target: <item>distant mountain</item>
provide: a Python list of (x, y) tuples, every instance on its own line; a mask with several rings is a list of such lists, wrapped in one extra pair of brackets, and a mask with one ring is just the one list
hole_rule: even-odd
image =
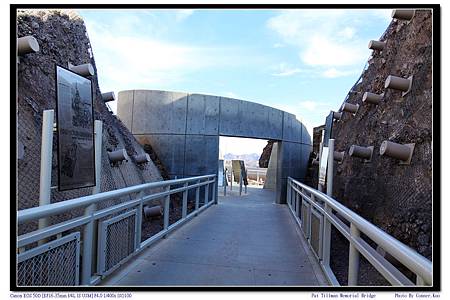
[(260, 155), (256, 153), (246, 154), (238, 154), (228, 153), (224, 155), (224, 159), (227, 160), (243, 160), (247, 163), (248, 162), (259, 161)]

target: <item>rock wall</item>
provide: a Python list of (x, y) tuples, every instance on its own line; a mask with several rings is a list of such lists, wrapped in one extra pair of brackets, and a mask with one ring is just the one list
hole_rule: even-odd
[(269, 164), (270, 156), (271, 158), (272, 148), (275, 141), (273, 140), (269, 140), (263, 150), (263, 151), (260, 156), (258, 163), (260, 168), (268, 168)]
[[(16, 104), (17, 120), (17, 142), (23, 146), (24, 154), (23, 159), (17, 159), (17, 210), (38, 206), (42, 115), (44, 109), (55, 109), (56, 104), (55, 79), (55, 72), (56, 64), (66, 67), (69, 62), (75, 65), (86, 63), (91, 63), (95, 70), (95, 74), (92, 78), (95, 119), (103, 121), (103, 139), (101, 191), (107, 191), (143, 183), (162, 180), (160, 173), (152, 161), (140, 167), (133, 160), (132, 155), (145, 152), (127, 129), (122, 124), (108, 109), (101, 97), (96, 68), (92, 50), (83, 20), (73, 11), (51, 10), (19, 10), (17, 14), (17, 37), (32, 35), (37, 39), (41, 51), (20, 57), (20, 62), (17, 66), (17, 89), (18, 95)], [(90, 194), (93, 188), (85, 188), (62, 192), (52, 189), (51, 202), (57, 202)], [(110, 166), (106, 152), (125, 148), (131, 160), (115, 167)], [(57, 136), (55, 133), (53, 143), (52, 186), (57, 186)], [(19, 234), (35, 229), (36, 223), (19, 227)], [(129, 199), (125, 197), (99, 206), (99, 208), (111, 205)], [(57, 218), (58, 221), (69, 216), (79, 215), (82, 211), (78, 210)]]
[[(357, 92), (350, 94), (347, 102), (361, 105), (355, 116), (345, 111), (341, 120), (334, 123), (333, 132), (336, 151), (347, 151), (343, 164), (336, 164), (335, 168), (333, 196), (352, 209), (425, 256), (431, 259), (432, 247), (431, 243), (432, 209), (432, 16), (429, 10), (418, 10), (411, 22), (393, 20), (381, 40), (386, 41), (386, 48), (381, 52), (374, 52), (360, 83), (353, 89)], [(415, 148), (410, 165), (400, 165), (398, 160), (380, 155), (380, 145), (386, 139), (400, 144), (415, 143)], [(389, 74), (406, 78), (413, 75), (412, 91), (402, 98), (402, 92), (384, 88), (384, 83)], [(364, 146), (375, 146), (371, 163), (364, 163), (361, 159), (348, 156), (348, 150), (352, 144)], [(378, 106), (361, 102), (364, 92), (385, 93), (382, 101)]]

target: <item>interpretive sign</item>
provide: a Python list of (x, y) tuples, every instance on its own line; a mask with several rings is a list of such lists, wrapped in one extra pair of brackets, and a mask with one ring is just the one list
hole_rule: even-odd
[(59, 191), (94, 186), (95, 184), (94, 124), (93, 115), (92, 85), (90, 80), (60, 66), (56, 66), (57, 119), (58, 147), (58, 187)]
[(319, 171), (319, 184), (324, 185), (326, 181), (327, 166), (328, 160), (329, 151), (328, 147), (323, 146), (320, 160)]
[(332, 132), (333, 120), (333, 112), (329, 112), (331, 113), (326, 117), (325, 128), (324, 127), (323, 145), (324, 147), (328, 147), (328, 142), (331, 137)]

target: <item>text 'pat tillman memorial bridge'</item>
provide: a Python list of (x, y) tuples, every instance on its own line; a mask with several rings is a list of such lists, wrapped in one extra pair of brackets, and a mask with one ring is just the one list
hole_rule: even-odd
[[(119, 92), (117, 99), (113, 92), (100, 92), (97, 71), (83, 19), (73, 10), (17, 10), (17, 142), (17, 220), (16, 253), (14, 289), (45, 286), (149, 286), (297, 286), (412, 286), (430, 290), (440, 284), (433, 276), (432, 227), (432, 194), (431, 190), (432, 138), (431, 32), (434, 9), (394, 9), (393, 20), (380, 39), (369, 43), (373, 54), (339, 110), (329, 112), (324, 125), (314, 129), (313, 138), (294, 114), (253, 102), (211, 95), (154, 90), (132, 89)], [(233, 161), (230, 175), (219, 158), (219, 140), (221, 136), (270, 140), (272, 145), (266, 176), (267, 188), (247, 187), (248, 171), (243, 161)], [(106, 104), (117, 100), (117, 116)], [(231, 189), (233, 181), (239, 183), (239, 191)]]

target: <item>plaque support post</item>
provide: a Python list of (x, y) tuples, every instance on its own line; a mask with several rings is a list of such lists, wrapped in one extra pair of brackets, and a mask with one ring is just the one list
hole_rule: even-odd
[[(84, 230), (82, 265), (82, 285), (91, 285), (92, 267), (95, 264), (92, 258), (96, 256), (94, 252), (96, 250), (93, 246), (95, 242), (96, 238), (95, 233), (95, 223), (93, 219), (85, 225)], [(102, 121), (95, 120), (94, 127), (95, 167), (95, 186), (93, 187), (92, 194), (96, 194), (100, 192), (101, 182), (101, 168), (102, 146)], [(85, 210), (84, 216), (92, 216), (96, 209), (96, 204), (90, 204)]]
[[(39, 202), (39, 206), (50, 204), (51, 192), (51, 180), (52, 158), (53, 132), (54, 114), (54, 110), (44, 110), (43, 115), (42, 133), (41, 142), (41, 151), (40, 174), (40, 183)], [(38, 220), (38, 228), (40, 229), (44, 228), (48, 226), (48, 218), (43, 218)], [(40, 245), (46, 242), (44, 240), (40, 240), (39, 243)]]

